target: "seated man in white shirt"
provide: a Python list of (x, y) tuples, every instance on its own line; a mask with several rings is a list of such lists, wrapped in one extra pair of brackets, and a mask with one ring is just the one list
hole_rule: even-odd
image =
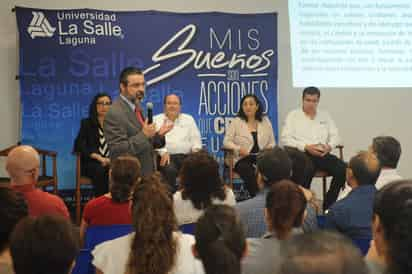
[(372, 147), (370, 147), (371, 151), (375, 153), (382, 167), (380, 174), (375, 185), (378, 190), (382, 188), (385, 185), (393, 181), (400, 180), (403, 178), (398, 174), (396, 169), (401, 155), (401, 146), (399, 142), (394, 137), (388, 136), (378, 136), (373, 139)]
[(164, 122), (174, 123), (173, 128), (165, 135), (166, 143), (164, 147), (158, 150), (160, 157), (159, 169), (174, 191), (176, 187), (176, 179), (186, 154), (200, 150), (202, 148), (200, 132), (192, 116), (188, 114), (181, 113), (181, 98), (175, 94), (169, 94), (164, 97), (164, 113), (156, 115), (154, 118), (156, 129), (160, 129)]
[(294, 147), (303, 152), (313, 166), (311, 174), (307, 178), (307, 182), (305, 182), (305, 187), (310, 188), (310, 183), (315, 172), (315, 170), (320, 169), (326, 171), (333, 177), (329, 191), (327, 193), (323, 206), (326, 211), (336, 200), (340, 190), (345, 185), (345, 180), (346, 164), (334, 155), (330, 154), (331, 150), (339, 143), (339, 138), (338, 131), (334, 122), (327, 112), (322, 111), (318, 109), (320, 94), (319, 88), (313, 87), (306, 87), (303, 92), (302, 99), (303, 103), (302, 107), (292, 111), (288, 114), (285, 122), (281, 136), (281, 141), (284, 146)]
[[(381, 171), (375, 185), (376, 189), (380, 189), (387, 184), (394, 181), (403, 179), (398, 173), (396, 169), (401, 155), (401, 146), (398, 140), (391, 136), (379, 136), (374, 138), (372, 144), (369, 148), (370, 151), (376, 154), (381, 166)], [(339, 200), (347, 196), (347, 194), (353, 189), (347, 185), (346, 185), (345, 189), (339, 194)]]

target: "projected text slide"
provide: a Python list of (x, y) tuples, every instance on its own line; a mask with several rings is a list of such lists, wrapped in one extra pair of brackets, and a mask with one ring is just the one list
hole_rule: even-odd
[(289, 4), (293, 81), (294, 87), (302, 87), (312, 85), (327, 87), (408, 87), (412, 86), (412, 0), (395, 0), (391, 1), (383, 0), (342, 1), (330, 0), (290, 0)]

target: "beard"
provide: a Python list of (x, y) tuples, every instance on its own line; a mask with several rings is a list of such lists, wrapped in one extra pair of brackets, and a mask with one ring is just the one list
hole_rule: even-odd
[(136, 98), (140, 100), (142, 100), (144, 97), (144, 92), (137, 92), (136, 94)]

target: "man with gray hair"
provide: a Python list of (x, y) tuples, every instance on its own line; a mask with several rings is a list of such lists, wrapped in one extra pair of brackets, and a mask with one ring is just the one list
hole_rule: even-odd
[(303, 234), (297, 235), (287, 242), (284, 250), (285, 254), (284, 260), (281, 269), (280, 274), (350, 274), (354, 273), (359, 274), (368, 274), (368, 269), (358, 249), (354, 247), (350, 240), (342, 235), (336, 233), (325, 231), (318, 231), (310, 234)]
[[(401, 154), (401, 146), (398, 140), (391, 136), (380, 136), (373, 138), (371, 146), (370, 144), (369, 150), (375, 154), (379, 161), (381, 166), (381, 171), (375, 185), (377, 191), (387, 184), (394, 181), (400, 180), (403, 178), (397, 173), (397, 168)], [(339, 200), (347, 196), (351, 190), (352, 190), (350, 186), (346, 186), (344, 190), (339, 194)]]
[(6, 163), (6, 169), (11, 179), (11, 188), (14, 190), (23, 194), (27, 202), (30, 216), (36, 217), (42, 215), (60, 215), (69, 219), (70, 217), (68, 210), (62, 199), (55, 195), (48, 193), (36, 188), (35, 186), (37, 182), (39, 174), (40, 161), (38, 152), (33, 147), (26, 145), (22, 145), (16, 147), (9, 152)]
[(325, 218), (325, 228), (336, 230), (351, 238), (371, 238), (371, 228), (373, 201), (376, 190), (375, 184), (381, 169), (379, 161), (374, 153), (362, 151), (350, 159), (346, 173), (347, 182), (352, 189), (348, 196), (332, 205)]

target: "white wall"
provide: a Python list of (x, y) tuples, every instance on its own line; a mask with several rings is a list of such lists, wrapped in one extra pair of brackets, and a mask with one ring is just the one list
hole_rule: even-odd
[[(43, 8), (87, 8), (121, 10), (146, 10), (151, 9), (167, 11), (186, 12), (216, 11), (245, 13), (266, 12), (278, 11), (279, 85), (279, 117), (281, 126), (288, 111), (293, 108), (297, 107), (301, 99), (301, 90), (292, 87), (287, 0), (261, 0), (257, 1), (243, 0), (194, 0), (190, 1), (176, 0), (129, 1), (131, 0), (101, 1), (94, 0), (88, 1), (73, 0), (67, 1), (39, 0), (35, 1), (23, 0), (18, 1), (2, 0), (0, 4), (0, 71), (0, 82), (2, 86), (0, 93), (0, 122), (2, 129), (0, 136), (0, 149), (15, 143), (18, 138), (19, 119), (18, 115), (19, 104), (18, 83), (14, 78), (17, 72), (17, 34), (15, 15), (10, 11), (14, 5)], [(409, 127), (409, 118), (412, 118), (412, 109), (409, 105), (412, 100), (412, 89), (354, 89), (334, 89), (322, 88), (321, 107), (329, 111), (337, 124), (345, 146), (345, 157), (348, 158), (359, 150), (367, 148), (374, 136), (384, 134), (395, 136), (401, 142), (403, 150), (400, 165), (400, 172), (403, 176), (412, 178), (412, 171), (409, 167), (409, 163), (412, 162), (412, 131)]]

